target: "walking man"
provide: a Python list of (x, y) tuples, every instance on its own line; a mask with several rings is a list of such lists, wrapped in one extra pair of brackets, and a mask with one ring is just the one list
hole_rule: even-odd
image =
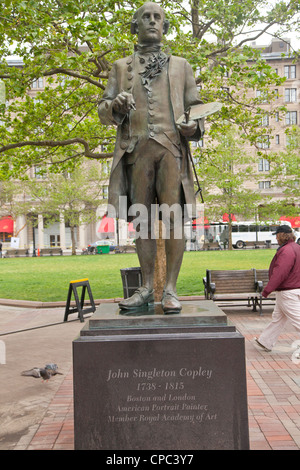
[(291, 228), (287, 225), (282, 225), (275, 231), (279, 247), (270, 265), (269, 272), (269, 281), (262, 293), (263, 297), (267, 297), (271, 292), (276, 291), (276, 304), (272, 316), (272, 320), (260, 336), (261, 337), (255, 339), (256, 343), (266, 351), (271, 351), (287, 321), (289, 321), (297, 330), (300, 334), (300, 245), (294, 242), (296, 238)]

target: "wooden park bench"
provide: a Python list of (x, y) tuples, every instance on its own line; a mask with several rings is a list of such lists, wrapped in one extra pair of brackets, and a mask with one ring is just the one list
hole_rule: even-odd
[(26, 256), (27, 258), (29, 255), (29, 250), (27, 249), (8, 249), (5, 254), (6, 259), (7, 258), (12, 257)]
[(62, 255), (63, 253), (62, 249), (57, 247), (58, 248), (52, 247), (54, 248), (44, 248), (40, 249), (40, 256), (49, 255), (51, 256), (56, 255)]
[(250, 242), (246, 242), (245, 245), (246, 247), (258, 249), (261, 248), (267, 248), (267, 245), (265, 241), (248, 241)]
[(119, 248), (119, 253), (136, 253), (136, 247), (133, 245), (126, 245), (124, 246), (117, 247)]
[(249, 308), (252, 302), (252, 310), (257, 312), (257, 307), (258, 305), (260, 315), (262, 312), (262, 298), (261, 291), (257, 289), (256, 276), (256, 272), (253, 268), (249, 270), (206, 270), (206, 276), (203, 280), (205, 292), (205, 298), (209, 300), (226, 302), (227, 301), (246, 301)]
[(203, 249), (204, 251), (215, 250), (221, 250), (221, 247), (219, 243), (215, 241), (216, 242), (205, 242), (203, 245)]

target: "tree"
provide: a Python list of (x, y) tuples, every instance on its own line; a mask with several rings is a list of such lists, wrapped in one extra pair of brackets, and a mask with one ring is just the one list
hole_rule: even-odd
[[(18, 216), (23, 214), (22, 209), (23, 202), (25, 197), (24, 186), (21, 182), (17, 181), (12, 181), (2, 180), (2, 182), (0, 177), (0, 217), (11, 217), (15, 220)], [(21, 230), (25, 229), (26, 223), (24, 226), (20, 227), (18, 231), (14, 230), (14, 236), (18, 236)]]
[(201, 184), (206, 195), (205, 198), (206, 215), (214, 220), (221, 220), (224, 213), (228, 214), (228, 229), (229, 249), (232, 249), (232, 214), (238, 214), (242, 215), (246, 218), (254, 218), (257, 213), (257, 207), (262, 198), (260, 194), (249, 189), (245, 189), (245, 182), (255, 179), (255, 173), (253, 167), (254, 157), (245, 150), (243, 143), (235, 127), (226, 122), (222, 126), (223, 131), (211, 141), (206, 144), (205, 150), (201, 150), (196, 153), (200, 156), (199, 172), (202, 180)]
[[(0, 14), (0, 78), (5, 81), (8, 105), (0, 105), (0, 153), (1, 175), (7, 178), (23, 175), (25, 169), (34, 165), (46, 165), (53, 172), (71, 170), (80, 163), (84, 156), (93, 159), (109, 158), (112, 154), (115, 130), (101, 126), (97, 114), (97, 105), (103, 92), (111, 65), (114, 60), (133, 51), (133, 39), (129, 32), (132, 12), (144, 2), (137, 0), (117, 2), (109, 0), (50, 0), (46, 2), (38, 0), (16, 1), (4, 0)], [(280, 79), (251, 46), (251, 42), (265, 33), (284, 38), (288, 32), (299, 30), (298, 0), (278, 0), (271, 6), (263, 0), (192, 0), (183, 2), (162, 0), (161, 5), (166, 9), (171, 25), (171, 35), (164, 39), (164, 48), (173, 54), (185, 56), (196, 70), (202, 69), (197, 79), (204, 102), (219, 100), (224, 104), (221, 112), (210, 120), (212, 132), (217, 132), (220, 120), (226, 119), (238, 125), (245, 138), (254, 143), (257, 137), (256, 115), (260, 108), (260, 102), (247, 98), (247, 90), (258, 87), (271, 98), (270, 86), (278, 84)], [(47, 79), (46, 87), (35, 96), (29, 91), (39, 78)], [(23, 67), (12, 67), (8, 60), (11, 55), (21, 56)], [(223, 89), (227, 72), (230, 71), (229, 84), (235, 87), (232, 93)], [(105, 144), (105, 152), (99, 149)]]
[(300, 174), (300, 130), (298, 126), (292, 126), (286, 129), (286, 135), (288, 140), (288, 144), (285, 150), (280, 152), (270, 154), (269, 157), (271, 164), (271, 168), (270, 175), (275, 187), (280, 188), (283, 197), (275, 201), (273, 200), (260, 208), (260, 214), (262, 218), (269, 218), (269, 213), (273, 214), (273, 219), (278, 220), (280, 216), (284, 215), (291, 218), (299, 216), (299, 196)]
[(34, 207), (30, 200), (23, 204), (22, 210), (26, 213), (33, 209), (35, 214), (42, 214), (45, 218), (48, 224), (52, 223), (62, 217), (65, 222), (69, 224), (71, 232), (72, 248), (72, 254), (76, 255), (76, 246), (75, 229), (81, 224), (87, 224), (96, 220), (96, 210), (102, 201), (102, 177), (97, 166), (93, 165), (86, 168), (75, 169), (71, 174), (49, 174), (46, 179), (36, 180), (27, 180), (25, 184), (27, 193), (34, 201)]

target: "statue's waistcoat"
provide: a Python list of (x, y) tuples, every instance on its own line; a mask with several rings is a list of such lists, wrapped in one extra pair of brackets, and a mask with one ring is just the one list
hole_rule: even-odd
[(161, 72), (153, 79), (143, 83), (141, 73), (145, 70), (145, 66), (151, 58), (151, 54), (140, 55), (135, 54), (127, 59), (127, 76), (128, 84), (127, 91), (133, 94), (136, 106), (136, 110), (132, 110), (122, 126), (121, 142), (120, 144), (123, 149), (130, 153), (134, 148), (139, 139), (146, 138), (153, 139), (172, 152), (174, 156), (179, 157), (182, 155), (180, 148), (180, 138), (176, 128), (173, 113), (170, 96), (170, 87), (168, 75), (168, 61), (164, 66)]

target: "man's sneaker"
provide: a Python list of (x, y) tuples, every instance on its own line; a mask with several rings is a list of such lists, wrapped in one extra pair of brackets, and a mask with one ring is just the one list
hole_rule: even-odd
[(258, 338), (255, 338), (255, 342), (263, 349), (267, 352), (271, 352), (271, 349), (269, 349), (263, 345), (259, 342)]

